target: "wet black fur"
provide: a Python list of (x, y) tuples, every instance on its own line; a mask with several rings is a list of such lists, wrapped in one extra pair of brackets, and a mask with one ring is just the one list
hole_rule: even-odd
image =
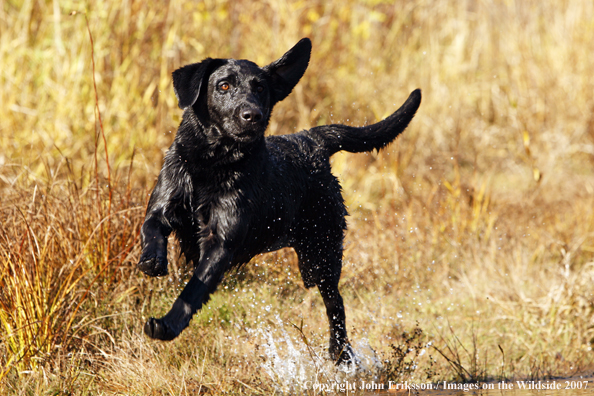
[(180, 107), (184, 109), (183, 118), (174, 141), (167, 154), (156, 185), (150, 199), (141, 233), (143, 250), (138, 267), (149, 276), (167, 275), (167, 237), (173, 232), (179, 240), (182, 252), (195, 266), (194, 274), (168, 313), (161, 319), (150, 318), (143, 329), (149, 337), (164, 340), (174, 339), (187, 327), (194, 313), (206, 303), (227, 270), (245, 263), (259, 253), (290, 247), (296, 251), (303, 281), (306, 287), (318, 287), (326, 307), (330, 326), (330, 356), (336, 360), (349, 359), (350, 349), (345, 324), (344, 305), (338, 289), (342, 261), (346, 211), (338, 181), (332, 174), (328, 158), (338, 151), (363, 152), (384, 147), (404, 130), (413, 117), (421, 101), (420, 90), (415, 90), (401, 108), (380, 123), (360, 128), (337, 125), (322, 126), (287, 135), (264, 137), (273, 106), (287, 96), (303, 75), (309, 63), (311, 44), (309, 39), (303, 39), (279, 59), (262, 69), (248, 60), (210, 59), (183, 67), (173, 72), (173, 83)]

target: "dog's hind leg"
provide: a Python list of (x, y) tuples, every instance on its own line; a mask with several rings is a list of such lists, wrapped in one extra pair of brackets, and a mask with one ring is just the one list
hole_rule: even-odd
[[(313, 200), (314, 204), (305, 204), (301, 219), (295, 230), (294, 247), (299, 259), (299, 266), (304, 284), (307, 288), (317, 286), (324, 302), (329, 323), (330, 334), (329, 351), (330, 357), (338, 364), (343, 362), (352, 361), (353, 354), (348, 340), (345, 321), (345, 313), (343, 301), (338, 288), (342, 265), (344, 231), (346, 223), (344, 218), (346, 211), (338, 194), (334, 196), (326, 196)], [(336, 184), (327, 183), (338, 191), (337, 181)]]
[(338, 364), (351, 361), (353, 357), (353, 353), (348, 340), (346, 328), (344, 304), (342, 298), (338, 289), (338, 285), (322, 281), (317, 285), (324, 302), (329, 322), (330, 332), (329, 353), (331, 358)]
[[(347, 335), (343, 300), (339, 291), (338, 286), (341, 268), (341, 260), (342, 250), (326, 249), (315, 241), (310, 240), (307, 246), (301, 246), (296, 248), (299, 260), (299, 265), (303, 280), (306, 287), (317, 286), (323, 300), (328, 318), (330, 334), (329, 349), (330, 358), (338, 364), (351, 361), (353, 356)], [(313, 250), (312, 246), (317, 246)]]

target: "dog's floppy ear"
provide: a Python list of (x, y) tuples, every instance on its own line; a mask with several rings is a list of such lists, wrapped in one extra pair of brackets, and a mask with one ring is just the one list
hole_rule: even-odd
[(310, 39), (303, 38), (280, 58), (262, 69), (268, 73), (272, 79), (273, 84), (272, 88), (275, 102), (280, 101), (287, 97), (303, 75), (308, 66), (312, 47)]
[(214, 69), (222, 64), (225, 60), (208, 58), (201, 62), (187, 65), (176, 70), (172, 73), (174, 90), (177, 98), (179, 107), (183, 109), (193, 105), (199, 97), (203, 81), (207, 80)]

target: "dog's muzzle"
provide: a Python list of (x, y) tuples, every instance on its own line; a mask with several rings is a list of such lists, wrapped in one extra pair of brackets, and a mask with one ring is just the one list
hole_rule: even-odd
[(256, 108), (247, 108), (240, 111), (240, 118), (242, 122), (247, 123), (254, 123), (259, 122), (263, 119), (263, 115), (262, 111)]

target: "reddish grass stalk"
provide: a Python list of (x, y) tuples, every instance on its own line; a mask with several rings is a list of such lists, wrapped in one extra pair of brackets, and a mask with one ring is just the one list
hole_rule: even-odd
[[(88, 19), (86, 12), (81, 12), (73, 11), (70, 15), (82, 14), (84, 16), (91, 45), (92, 75), (95, 100), (96, 117), (99, 123), (100, 133), (104, 144), (106, 167), (107, 165), (107, 177), (109, 200), (108, 198), (107, 223), (107, 231), (104, 233), (102, 228), (101, 237), (106, 239), (105, 263), (109, 260), (111, 247), (111, 240), (109, 236), (111, 229), (111, 210), (113, 193), (111, 179), (111, 173), (108, 148), (101, 116), (98, 99), (98, 93), (95, 74), (96, 73), (96, 69), (94, 57), (94, 42)], [(98, 149), (98, 145), (97, 138), (95, 138), (95, 176), (97, 187), (96, 195), (100, 216), (103, 217), (102, 208), (99, 197), (99, 188), (97, 155)]]

